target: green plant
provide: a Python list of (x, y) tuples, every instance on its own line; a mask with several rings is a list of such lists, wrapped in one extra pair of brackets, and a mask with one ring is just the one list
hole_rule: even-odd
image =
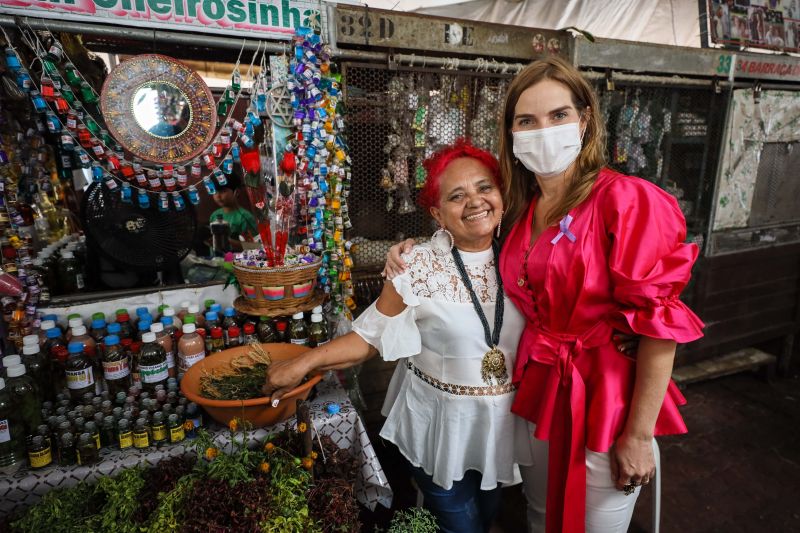
[(28, 510), (23, 517), (11, 524), (13, 531), (20, 532), (70, 533), (76, 531), (95, 531), (92, 519), (98, 507), (94, 487), (82, 482), (74, 487), (63, 489), (58, 489), (48, 492), (39, 503)]
[(435, 517), (426, 509), (413, 507), (405, 510), (395, 512), (389, 526), (387, 533), (437, 533), (439, 530)]
[[(224, 480), (232, 487), (238, 483), (254, 481), (253, 475), (265, 455), (261, 452), (249, 449), (249, 431), (253, 426), (248, 422), (235, 419), (229, 424), (230, 440), (233, 449), (231, 453), (221, 453), (208, 432), (201, 429), (198, 434), (194, 444), (197, 455), (205, 460), (198, 461), (197, 468), (199, 473), (213, 479)], [(241, 435), (237, 434), (240, 428), (242, 430)]]
[(131, 468), (124, 471), (114, 478), (108, 477), (101, 477), (95, 488), (96, 492), (102, 492), (106, 499), (100, 518), (100, 524), (103, 531), (110, 533), (138, 533), (139, 529), (132, 519), (139, 505), (139, 495), (145, 482), (140, 468)]
[(159, 504), (151, 518), (147, 524), (142, 530), (148, 533), (159, 533), (176, 532), (180, 530), (182, 520), (184, 515), (186, 500), (198, 478), (190, 474), (179, 479), (174, 488), (169, 493), (161, 493), (159, 496)]

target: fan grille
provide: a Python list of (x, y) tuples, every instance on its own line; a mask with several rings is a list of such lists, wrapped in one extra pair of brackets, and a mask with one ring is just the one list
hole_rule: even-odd
[(151, 196), (151, 208), (143, 209), (137, 205), (122, 202), (118, 192), (109, 190), (102, 184), (94, 183), (85, 192), (82, 205), (84, 228), (86, 235), (107, 258), (123, 267), (141, 271), (161, 270), (168, 266), (176, 264), (189, 253), (197, 227), (194, 211), (190, 203), (184, 211), (170, 210), (163, 212), (156, 207)]

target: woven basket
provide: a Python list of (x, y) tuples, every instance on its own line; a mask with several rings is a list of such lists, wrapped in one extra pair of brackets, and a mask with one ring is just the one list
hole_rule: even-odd
[(234, 264), (233, 269), (234, 274), (239, 284), (242, 296), (249, 307), (267, 310), (299, 306), (309, 302), (314, 298), (317, 274), (321, 264), (321, 259), (312, 263), (298, 265), (267, 268), (247, 267)]

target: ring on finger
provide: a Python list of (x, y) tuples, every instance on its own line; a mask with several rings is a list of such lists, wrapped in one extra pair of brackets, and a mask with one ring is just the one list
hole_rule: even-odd
[(635, 491), (636, 487), (633, 483), (629, 483), (624, 485), (622, 490), (626, 496), (633, 494)]

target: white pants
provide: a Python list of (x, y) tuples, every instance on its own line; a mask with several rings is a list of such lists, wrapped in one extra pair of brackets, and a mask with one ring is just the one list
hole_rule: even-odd
[[(625, 533), (630, 523), (635, 505), (641, 488), (637, 486), (635, 493), (627, 496), (614, 485), (611, 474), (609, 453), (599, 453), (586, 449), (587, 480), (586, 495), (585, 533)], [(529, 533), (541, 533), (545, 531), (545, 518), (547, 483), (548, 442), (531, 438), (531, 448), (534, 464), (530, 466), (519, 466), (523, 482), (523, 489), (527, 503), (527, 520)], [(535, 429), (535, 425), (529, 424), (530, 434)]]

